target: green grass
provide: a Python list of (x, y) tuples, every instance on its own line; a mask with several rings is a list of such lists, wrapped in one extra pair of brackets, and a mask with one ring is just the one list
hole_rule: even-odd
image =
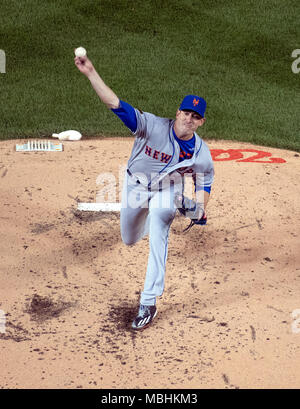
[(299, 1), (259, 0), (231, 1), (203, 0), (101, 0), (50, 0), (42, 2), (35, 0), (20, 2), (13, 0), (1, 0), (0, 48), (6, 52), (6, 74), (0, 74), (1, 99), (0, 110), (0, 139), (45, 136), (68, 129), (77, 129), (85, 135), (129, 135), (129, 131), (100, 101), (87, 80), (74, 66), (73, 49), (81, 45), (87, 49), (89, 56), (107, 84), (123, 99), (135, 106), (160, 116), (173, 117), (184, 94), (197, 93), (207, 99), (207, 122), (199, 134), (204, 138), (229, 139), (300, 151), (299, 91), (300, 74), (293, 74), (291, 52), (300, 46)]

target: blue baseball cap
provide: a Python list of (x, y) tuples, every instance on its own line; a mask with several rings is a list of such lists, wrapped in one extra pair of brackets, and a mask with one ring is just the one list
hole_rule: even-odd
[(191, 110), (196, 112), (202, 116), (204, 118), (206, 107), (206, 101), (202, 98), (198, 96), (194, 95), (188, 95), (186, 96), (185, 96), (180, 106), (179, 110)]

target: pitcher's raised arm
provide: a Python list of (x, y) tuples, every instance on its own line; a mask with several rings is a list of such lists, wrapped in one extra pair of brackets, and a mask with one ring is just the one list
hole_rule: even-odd
[(110, 109), (116, 109), (120, 107), (120, 102), (118, 96), (107, 86), (94, 67), (91, 61), (86, 55), (82, 57), (75, 57), (74, 61), (79, 71), (87, 77), (91, 83), (92, 86), (103, 103)]

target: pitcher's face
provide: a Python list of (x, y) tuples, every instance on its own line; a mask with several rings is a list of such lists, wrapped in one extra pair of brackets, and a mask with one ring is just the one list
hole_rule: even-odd
[(180, 138), (185, 138), (192, 137), (194, 132), (196, 131), (198, 127), (203, 125), (205, 122), (205, 118), (203, 118), (197, 113), (193, 111), (190, 111), (186, 110), (182, 111), (178, 110), (176, 114), (175, 127), (175, 131), (176, 135)]

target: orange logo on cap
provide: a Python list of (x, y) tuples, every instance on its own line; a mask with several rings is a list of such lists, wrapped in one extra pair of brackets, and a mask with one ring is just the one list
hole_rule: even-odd
[(194, 98), (193, 103), (194, 106), (198, 105), (199, 101), (199, 99)]

